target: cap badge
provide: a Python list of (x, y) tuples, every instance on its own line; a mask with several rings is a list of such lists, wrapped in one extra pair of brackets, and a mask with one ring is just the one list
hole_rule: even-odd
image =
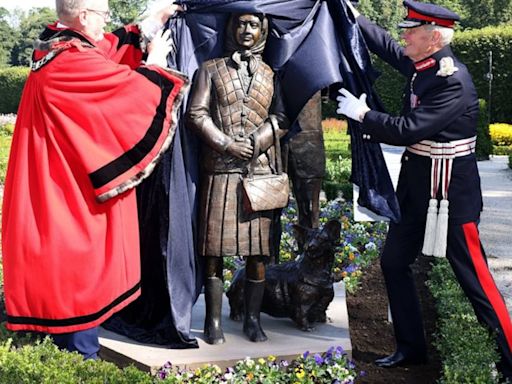
[(436, 75), (438, 76), (445, 77), (453, 75), (455, 72), (459, 70), (459, 68), (454, 65), (454, 61), (452, 57), (443, 57), (440, 61), (439, 66), (440, 64), (440, 68), (437, 72)]

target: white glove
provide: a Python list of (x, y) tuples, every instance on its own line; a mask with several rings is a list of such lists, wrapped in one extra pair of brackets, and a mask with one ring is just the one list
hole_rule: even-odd
[(156, 34), (151, 42), (148, 47), (148, 56), (146, 60), (146, 65), (154, 64), (159, 66), (163, 68), (167, 68), (167, 58), (170, 52), (175, 50), (174, 42), (171, 36), (171, 32), (168, 28), (168, 30), (163, 31)]
[(362, 122), (366, 113), (370, 110), (366, 103), (366, 98), (367, 96), (364, 92), (358, 99), (346, 89), (343, 88), (338, 91), (342, 94), (337, 97), (338, 102), (338, 108), (336, 111), (336, 113), (344, 115), (352, 119), (357, 121)]
[(143, 34), (148, 41), (151, 41), (158, 31), (164, 25), (166, 21), (178, 11), (183, 11), (183, 8), (179, 5), (174, 4), (174, 1), (170, 0), (160, 0), (155, 2), (140, 24), (141, 29)]

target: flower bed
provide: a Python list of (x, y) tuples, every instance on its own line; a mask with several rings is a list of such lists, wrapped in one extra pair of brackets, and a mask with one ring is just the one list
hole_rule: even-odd
[[(381, 222), (353, 222), (353, 205), (341, 198), (321, 203), (320, 223), (323, 224), (332, 219), (338, 219), (342, 225), (341, 237), (335, 252), (335, 262), (333, 266), (333, 273), (334, 281), (344, 281), (347, 292), (352, 292), (358, 286), (362, 273), (362, 269), (374, 259), (378, 257), (387, 232), (387, 223)], [(292, 198), (289, 204), (283, 211), (281, 216), (282, 232), (280, 248), (280, 261), (284, 262), (296, 259), (298, 246), (292, 232), (297, 215), (295, 202)], [(225, 288), (228, 288), (235, 271), (243, 265), (243, 261), (239, 258), (225, 258), (224, 269)]]
[(489, 125), (490, 134), (493, 145), (493, 153), (496, 155), (512, 155), (512, 125), (503, 123), (495, 123)]
[[(261, 358), (256, 361), (250, 358), (238, 361), (235, 365), (223, 371), (216, 365), (207, 365), (194, 371), (182, 370), (168, 363), (159, 370), (156, 376), (164, 383), (176, 384), (189, 383), (199, 383), (204, 384), (227, 383), (237, 384), (250, 383), (272, 384), (281, 383), (306, 384), (345, 384), (354, 383), (357, 376), (354, 363), (349, 360), (342, 347), (332, 348), (322, 354), (311, 354), (307, 352), (291, 362), (285, 360), (277, 361), (276, 356), (270, 356), (266, 359)], [(364, 375), (364, 371), (359, 374)]]
[(234, 384), (256, 383), (267, 384), (347, 384), (354, 383), (356, 377), (364, 375), (364, 372), (357, 372), (353, 363), (341, 347), (333, 347), (322, 354), (311, 354), (307, 352), (290, 362), (283, 360), (279, 361), (273, 356), (263, 359), (254, 360), (250, 358), (238, 361), (234, 366), (223, 370), (214, 365), (206, 365), (195, 370), (181, 370), (170, 363), (166, 364), (153, 376), (132, 366), (122, 369), (109, 362), (101, 361), (84, 361), (80, 355), (59, 350), (48, 338), (36, 341), (18, 338), (18, 346), (10, 339), (0, 344), (0, 384), (22, 384), (45, 383), (72, 384), (78, 383), (117, 384), (157, 384), (161, 383), (178, 384), (215, 384), (219, 383)]

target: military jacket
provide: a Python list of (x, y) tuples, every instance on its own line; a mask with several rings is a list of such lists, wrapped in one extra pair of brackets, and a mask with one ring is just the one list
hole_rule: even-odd
[[(404, 49), (384, 30), (361, 16), (357, 19), (370, 50), (396, 69), (408, 79), (404, 92), (402, 111), (399, 117), (372, 110), (365, 114), (362, 126), (363, 139), (395, 145), (406, 146), (425, 140), (431, 140), (437, 142), (447, 142), (476, 136), (479, 106), (477, 94), (471, 77), (466, 67), (454, 55), (448, 45), (429, 57), (416, 63), (404, 55)], [(431, 159), (405, 151), (402, 160), (402, 166), (397, 191), (403, 218), (407, 221), (425, 220), (430, 194)], [(475, 154), (454, 159), (452, 176), (448, 193), (450, 204), (450, 223), (461, 223), (477, 220), (482, 207), (480, 181)], [(444, 71), (440, 66), (441, 61), (453, 62), (452, 71)]]

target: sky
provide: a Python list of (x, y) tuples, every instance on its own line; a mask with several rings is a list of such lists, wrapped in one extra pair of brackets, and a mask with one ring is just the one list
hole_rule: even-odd
[(15, 8), (20, 8), (24, 10), (27, 10), (34, 7), (48, 7), (55, 8), (55, 0), (0, 0), (0, 6), (5, 8), (11, 10)]

